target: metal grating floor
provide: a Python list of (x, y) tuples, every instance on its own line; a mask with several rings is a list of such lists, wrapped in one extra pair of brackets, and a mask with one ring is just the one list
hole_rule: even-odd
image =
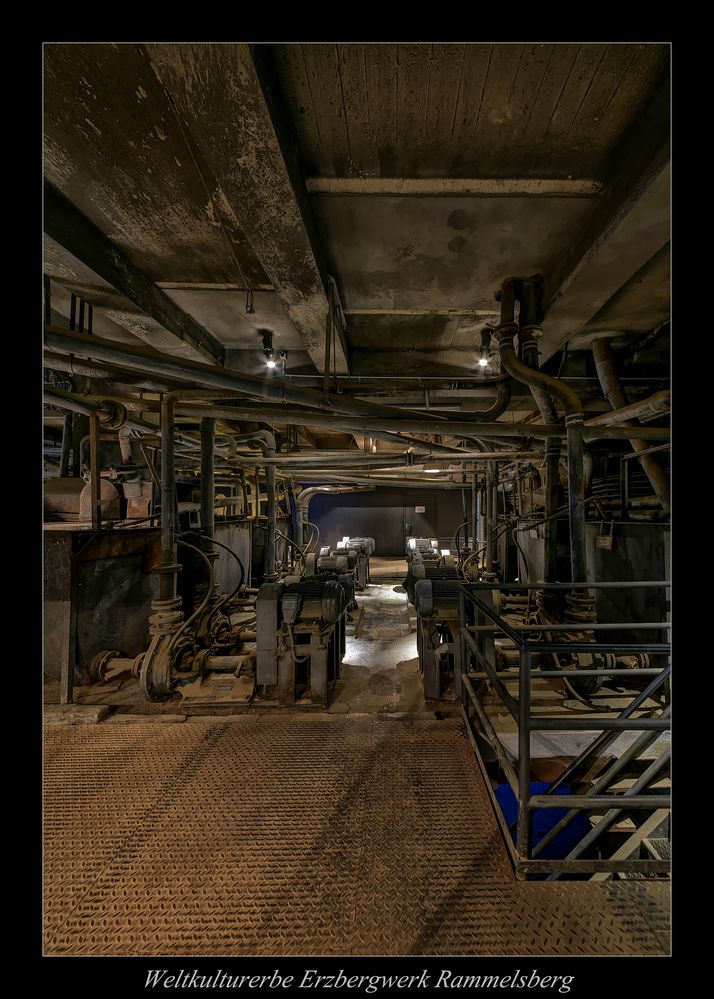
[(262, 714), (170, 724), (48, 725), (45, 730), (45, 953), (71, 955), (508, 954), (667, 954), (669, 895), (667, 884), (647, 882), (575, 883), (518, 883), (514, 879), (471, 748), (458, 721), (404, 721), (366, 717)]

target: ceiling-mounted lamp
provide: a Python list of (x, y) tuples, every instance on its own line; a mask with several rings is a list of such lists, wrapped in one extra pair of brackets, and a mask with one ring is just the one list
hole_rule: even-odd
[(485, 368), (489, 366), (490, 354), (491, 332), (489, 329), (485, 328), (482, 332), (481, 337), (481, 345), (480, 356), (478, 362), (478, 366), (481, 368)]
[(272, 343), (273, 335), (271, 331), (265, 330), (258, 330), (263, 345), (258, 350), (258, 357), (268, 368), (272, 370), (280, 366), (281, 371), (284, 371), (287, 358), (287, 352), (282, 350), (278, 351), (275, 350)]

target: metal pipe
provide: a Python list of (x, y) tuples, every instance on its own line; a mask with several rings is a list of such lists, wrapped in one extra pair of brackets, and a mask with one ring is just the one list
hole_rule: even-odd
[[(592, 348), (596, 369), (603, 393), (615, 411), (628, 407), (628, 400), (618, 376), (613, 352), (609, 340), (594, 340)], [(640, 463), (662, 505), (664, 512), (670, 512), (669, 494), (669, 486), (663, 466), (654, 455), (640, 455)], [(648, 449), (642, 440), (632, 438), (630, 441), (633, 451), (642, 452)]]
[(494, 492), (493, 488), (494, 474), (494, 465), (488, 464), (486, 472), (486, 491), (485, 495), (486, 503), (486, 533), (485, 542), (486, 546), (484, 568), (488, 571), (492, 571), (494, 541), (493, 536), (495, 528), (494, 517)]
[[(45, 344), (52, 349), (76, 354), (85, 352), (90, 358), (162, 375), (188, 377), (211, 388), (240, 391), (281, 403), (287, 400), (297, 404), (325, 410), (326, 404), (323, 393), (291, 384), (275, 378), (266, 379), (213, 365), (190, 361), (182, 358), (159, 353), (150, 348), (122, 344), (120, 350), (114, 342), (97, 337), (70, 332), (58, 327), (45, 327)], [(387, 407), (346, 396), (331, 396), (329, 404), (333, 411), (354, 416), (418, 416), (418, 413), (393, 407)]]
[[(296, 499), (296, 513), (298, 537), (302, 546), (306, 545), (309, 540), (309, 530), (307, 526), (309, 519), (309, 505), (314, 496), (320, 493), (337, 494), (343, 493), (368, 491), (364, 485), (353, 488), (348, 486), (322, 485), (301, 490)], [(370, 488), (375, 489), (374, 484)]]
[(563, 382), (539, 370), (533, 370), (516, 357), (513, 341), (517, 329), (514, 319), (515, 279), (509, 279), (503, 283), (501, 294), (501, 322), (496, 332), (502, 367), (521, 383), (548, 391), (560, 400), (564, 408), (568, 454), (571, 577), (574, 582), (586, 581), (587, 577), (585, 538), (584, 474), (583, 465), (583, 413), (581, 403), (576, 393)]
[[(360, 433), (366, 430), (385, 430), (385, 416), (393, 423), (392, 429), (415, 433), (446, 433), (451, 434), (488, 432), (491, 436), (563, 436), (563, 430), (557, 427), (529, 425), (521, 427), (502, 423), (482, 424), (474, 421), (428, 420), (420, 419), (421, 414), (392, 407), (383, 407), (342, 396), (331, 396), (334, 417), (326, 410), (322, 393), (304, 389), (276, 379), (267, 380), (217, 367), (159, 353), (151, 349), (114, 343), (95, 336), (73, 333), (57, 327), (45, 327), (45, 344), (53, 350), (72, 354), (83, 353), (97, 361), (105, 361), (159, 376), (174, 376), (210, 388), (222, 388), (229, 393), (242, 392), (273, 400), (281, 405), (286, 400), (303, 407), (314, 406), (318, 413), (311, 415), (311, 410), (274, 409), (275, 418), (310, 426), (310, 418), (327, 417), (328, 423), (317, 422), (312, 425), (342, 426)], [(628, 431), (622, 428), (590, 428), (586, 435), (592, 434), (594, 439), (627, 437)], [(658, 428), (638, 428), (638, 439), (663, 441), (669, 437), (669, 431)], [(345, 424), (345, 416), (363, 416), (359, 421), (352, 420)], [(260, 407), (262, 414), (257, 419), (271, 418), (267, 410)], [(541, 372), (531, 373), (543, 378), (550, 378)]]
[[(214, 460), (215, 418), (205, 417), (201, 420), (200, 430), (201, 436), (201, 526), (203, 533), (212, 540), (215, 532), (215, 484), (214, 480), (215, 472)], [(206, 549), (208, 551), (214, 550), (209, 542)]]
[(91, 514), (92, 528), (97, 531), (101, 529), (101, 492), (99, 446), (99, 418), (93, 413), (90, 417), (90, 481), (91, 503)]
[(64, 418), (59, 471), (59, 476), (63, 478), (69, 476), (69, 463), (72, 440), (72, 418), (70, 414), (66, 414)]
[[(446, 456), (460, 454), (460, 449), (453, 446), (426, 442), (414, 437), (371, 428), (370, 437), (388, 443), (397, 444), (427, 453), (438, 453)], [(220, 420), (230, 420), (290, 422), (291, 412), (281, 409), (276, 410), (264, 409), (258, 403), (252, 403), (250, 412), (242, 410), (238, 407), (215, 410)], [(361, 432), (360, 425), (353, 419), (347, 421), (348, 425), (338, 419), (334, 420), (321, 414), (316, 414), (318, 419), (314, 420), (311, 410), (301, 409), (293, 414), (295, 420), (306, 425), (328, 426), (332, 429), (345, 430), (355, 433)], [(193, 406), (181, 406), (182, 415), (201, 416), (203, 407)], [(379, 420), (378, 424), (384, 426), (384, 420)], [(213, 413), (215, 407), (210, 407)]]
[(179, 389), (164, 395), (161, 406), (161, 541), (163, 570), (160, 577), (160, 598), (169, 599), (176, 597), (177, 551), (175, 539), (176, 521), (175, 470), (174, 452), (176, 435), (174, 414), (175, 406), (181, 397), (198, 398), (213, 398), (217, 393), (204, 390)]
[[(519, 339), (524, 363), (533, 370), (539, 370), (538, 352), (535, 334), (535, 324), (537, 319), (536, 290), (535, 282), (527, 281), (523, 283), (521, 307), (519, 318)], [(561, 445), (559, 439), (549, 439), (546, 445), (545, 486), (545, 518), (551, 518), (558, 508), (559, 473)], [(555, 519), (546, 519), (544, 535), (544, 582), (554, 582), (557, 578), (557, 523)], [(559, 423), (553, 401), (552, 395), (539, 386), (533, 384), (529, 386), (544, 423), (554, 425)]]
[(156, 382), (135, 377), (136, 371), (126, 370), (104, 363), (100, 366), (78, 361), (71, 355), (69, 357), (52, 353), (51, 351), (45, 350), (44, 355), (44, 363), (48, 367), (74, 375), (98, 379), (108, 379), (119, 380), (122, 384), (130, 385), (134, 388), (157, 392), (165, 392), (176, 386), (175, 380), (170, 386), (164, 382)]
[(472, 531), (472, 551), (475, 552), (478, 547), (479, 519), (478, 498), (478, 481), (475, 463), (471, 476), (471, 509)]
[(631, 419), (653, 418), (668, 413), (670, 409), (671, 394), (669, 390), (662, 390), (647, 398), (589, 419), (585, 422), (585, 426), (599, 426), (616, 425)]
[(45, 385), (43, 392), (45, 402), (88, 416), (97, 415), (100, 424), (111, 429), (116, 429), (124, 427), (142, 432), (160, 433), (157, 427), (144, 421), (128, 416), (121, 403), (106, 400), (98, 401), (92, 401), (86, 397), (67, 392), (54, 386)]
[(265, 571), (264, 577), (265, 581), (271, 581), (275, 578), (276, 552), (277, 510), (276, 503), (276, 466), (270, 464), (265, 466), (266, 489), (267, 497), (268, 529), (267, 533)]

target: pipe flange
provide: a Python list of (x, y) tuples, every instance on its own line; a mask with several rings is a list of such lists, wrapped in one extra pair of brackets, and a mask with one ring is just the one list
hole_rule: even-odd
[(193, 660), (193, 670), (197, 672), (198, 677), (202, 680), (208, 674), (207, 664), (207, 660), (214, 652), (210, 649), (205, 649), (196, 654)]
[(140, 669), (139, 682), (142, 693), (146, 699), (152, 702), (163, 702), (172, 694), (171, 673), (169, 659), (165, 647), (152, 656), (144, 655)]
[(162, 573), (178, 573), (182, 568), (181, 564), (165, 562), (166, 563), (160, 563), (152, 567), (151, 572)]
[(88, 666), (87, 672), (91, 683), (97, 683), (104, 680), (109, 663), (114, 659), (122, 657), (122, 652), (114, 650), (103, 650), (95, 655)]
[(518, 328), (518, 324), (513, 320), (497, 326), (493, 332), (497, 340), (499, 347), (501, 347), (502, 342), (511, 343), (519, 331)]
[(127, 411), (124, 405), (118, 402), (105, 400), (100, 403), (101, 408), (107, 413), (106, 417), (100, 417), (101, 428), (115, 430), (120, 429), (126, 422), (128, 415)]

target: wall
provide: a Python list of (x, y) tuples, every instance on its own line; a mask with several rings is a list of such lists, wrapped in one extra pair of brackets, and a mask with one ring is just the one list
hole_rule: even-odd
[[(463, 521), (461, 489), (447, 490), (379, 487), (371, 492), (316, 495), (310, 503), (308, 518), (320, 528), (320, 545), (334, 545), (344, 536), (366, 536), (375, 538), (377, 556), (404, 556), (407, 523), (411, 526), (411, 535), (418, 537), (437, 537), (445, 547), (453, 547), (455, 531)], [(470, 489), (466, 488), (467, 507), (470, 511)], [(415, 513), (415, 506), (425, 506), (425, 513)]]
[(86, 666), (98, 651), (115, 649), (133, 657), (146, 648), (150, 602), (158, 593), (160, 577), (150, 569), (160, 561), (159, 530), (155, 528), (126, 531), (107, 531), (97, 535), (66, 525), (52, 525), (52, 529), (44, 528), (44, 672), (50, 676), (59, 676), (62, 660), (68, 649), (70, 614), (76, 613), (78, 678), (84, 678)]
[[(589, 522), (586, 526), (586, 548), (589, 579), (599, 581), (665, 580), (669, 578), (669, 555), (670, 533), (667, 526), (642, 523), (618, 524), (614, 526), (612, 550), (597, 548), (596, 540), (601, 531), (599, 524)], [(629, 622), (666, 620), (666, 595), (664, 589), (628, 590), (596, 591), (598, 618), (604, 622)], [(526, 554), (530, 570), (530, 581), (537, 581), (543, 578), (543, 526), (519, 533), (519, 542)], [(668, 639), (654, 632), (636, 633), (643, 642), (654, 642)], [(564, 559), (560, 561), (562, 581), (568, 581), (567, 563)], [(619, 633), (611, 633), (613, 642), (621, 639)], [(564, 556), (569, 551), (563, 546)], [(536, 539), (530, 536), (537, 532)]]

